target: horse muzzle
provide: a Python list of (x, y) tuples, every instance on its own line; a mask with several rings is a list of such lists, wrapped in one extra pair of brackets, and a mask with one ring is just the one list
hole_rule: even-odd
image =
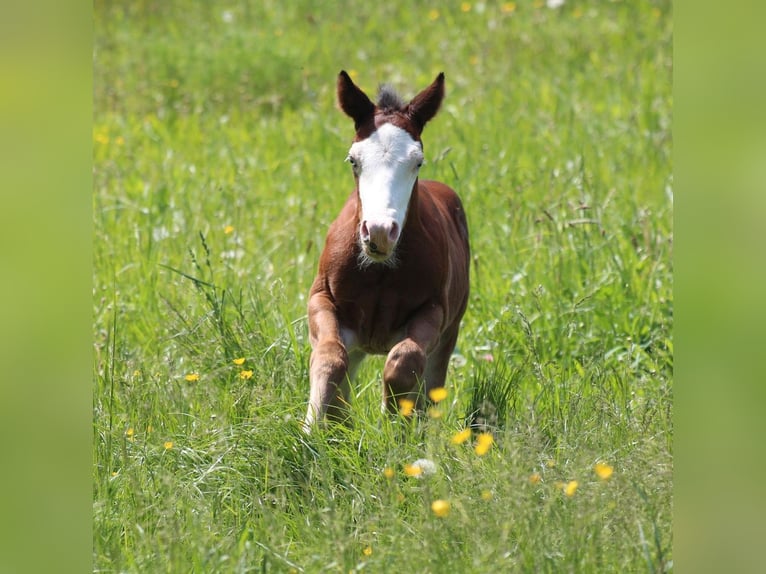
[(370, 259), (380, 262), (386, 261), (393, 253), (400, 236), (400, 226), (392, 219), (388, 218), (377, 221), (363, 221), (360, 226), (360, 236), (362, 247), (365, 253)]

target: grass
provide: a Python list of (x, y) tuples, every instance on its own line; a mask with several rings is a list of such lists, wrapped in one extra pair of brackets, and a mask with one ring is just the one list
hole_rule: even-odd
[[(320, 7), (303, 0), (222, 5), (174, 1), (95, 3), (94, 221), (93, 570), (103, 572), (384, 572), (405, 568), (417, 572), (559, 571), (658, 572), (672, 570), (673, 363), (671, 97), (672, 19), (670, 2), (569, 2), (554, 10), (542, 2), (421, 4), (354, 2)], [(335, 76), (345, 68), (368, 93), (386, 81), (410, 97), (444, 70), (448, 93), (441, 112), (426, 129), (424, 177), (445, 181), (460, 193), (468, 214), (473, 256), (471, 297), (438, 418), (422, 417), (413, 423), (379, 414), (381, 357), (364, 362), (353, 388), (353, 425), (304, 436), (298, 427), (309, 394), (306, 298), (326, 231), (353, 184), (344, 159), (354, 127), (334, 105)], [(492, 433), (495, 442), (483, 457), (474, 452), (475, 436), (456, 446), (450, 439), (467, 425)], [(422, 457), (436, 463), (434, 475), (407, 477), (404, 466)], [(615, 470), (605, 481), (593, 471), (600, 460)], [(435, 499), (450, 503), (444, 518), (431, 511)]]

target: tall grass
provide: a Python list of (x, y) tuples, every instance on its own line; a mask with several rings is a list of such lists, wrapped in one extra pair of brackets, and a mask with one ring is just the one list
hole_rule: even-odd
[[(95, 2), (93, 507), (93, 566), (95, 571), (172, 572), (462, 571), (664, 571), (672, 568), (672, 324), (671, 3), (570, 1), (555, 10), (542, 2), (421, 4), (354, 2), (321, 6), (305, 1), (222, 4), (175, 1)], [(344, 159), (353, 129), (334, 103), (335, 76), (345, 68), (368, 93), (386, 81), (410, 97), (443, 70), (448, 80), (444, 107), (426, 129), (423, 177), (443, 180), (458, 191), (466, 207), (472, 240), (472, 293), (438, 417), (423, 416), (413, 423), (379, 414), (381, 357), (365, 361), (353, 386), (352, 427), (331, 427), (306, 437), (298, 430), (309, 392), (305, 301), (327, 229), (352, 187)], [(456, 446), (450, 439), (467, 426), (494, 435), (494, 444), (482, 457), (474, 451), (475, 436)], [(422, 457), (436, 463), (435, 474), (407, 477), (405, 466)], [(440, 518), (430, 510), (433, 500), (449, 501), (449, 515)], [(607, 480), (593, 472), (598, 461), (615, 471)]]

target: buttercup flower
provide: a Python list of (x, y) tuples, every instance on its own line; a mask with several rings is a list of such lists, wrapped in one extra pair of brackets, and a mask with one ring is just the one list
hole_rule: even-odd
[(418, 459), (412, 463), (405, 465), (404, 470), (408, 476), (421, 478), (435, 474), (437, 468), (435, 463), (428, 459)]
[(404, 471), (407, 476), (414, 477), (419, 477), (423, 472), (422, 468), (413, 464), (406, 464), (404, 467)]
[(568, 497), (572, 497), (575, 493), (577, 489), (579, 484), (577, 480), (572, 480), (565, 484), (563, 487), (564, 494)]
[(457, 433), (451, 437), (450, 442), (456, 445), (463, 443), (470, 438), (471, 434), (471, 428), (466, 428)]
[(477, 436), (477, 442), (475, 446), (475, 451), (477, 455), (482, 456), (486, 454), (492, 445), (494, 441), (493, 435), (490, 433), (482, 433)]
[(250, 379), (253, 375), (253, 371), (251, 370), (242, 370), (239, 374), (240, 378), (244, 380)]
[(165, 450), (169, 450), (173, 448), (173, 442), (171, 441), (165, 441), (163, 445), (165, 449)]
[(442, 387), (437, 387), (430, 390), (428, 394), (430, 399), (435, 403), (440, 402), (447, 398), (448, 392), (446, 388)]
[(398, 401), (400, 409), (401, 414), (406, 417), (408, 417), (412, 414), (415, 404), (415, 402), (409, 399), (403, 398)]
[(200, 377), (201, 376), (197, 373), (190, 373), (186, 375), (185, 376), (185, 380), (189, 382), (194, 382), (199, 381)]
[(600, 479), (605, 480), (609, 479), (613, 473), (613, 467), (607, 464), (602, 462), (597, 462), (594, 467), (594, 471)]
[(447, 516), (450, 511), (450, 503), (445, 500), (439, 499), (433, 501), (431, 505), (432, 512), (438, 517), (442, 518)]
[(233, 363), (236, 365), (240, 366), (243, 365), (246, 359), (243, 357), (241, 358), (239, 358), (233, 359)]

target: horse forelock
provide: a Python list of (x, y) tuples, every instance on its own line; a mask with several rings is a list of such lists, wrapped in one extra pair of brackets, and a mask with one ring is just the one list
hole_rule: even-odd
[(367, 138), (382, 125), (390, 123), (408, 132), (416, 141), (420, 141), (420, 131), (407, 115), (406, 110), (408, 103), (389, 84), (382, 84), (379, 88), (376, 106), (374, 115), (365, 122), (357, 126), (356, 142)]
[(377, 108), (384, 113), (389, 113), (401, 111), (405, 107), (406, 103), (389, 84), (384, 84), (379, 87), (378, 95)]

